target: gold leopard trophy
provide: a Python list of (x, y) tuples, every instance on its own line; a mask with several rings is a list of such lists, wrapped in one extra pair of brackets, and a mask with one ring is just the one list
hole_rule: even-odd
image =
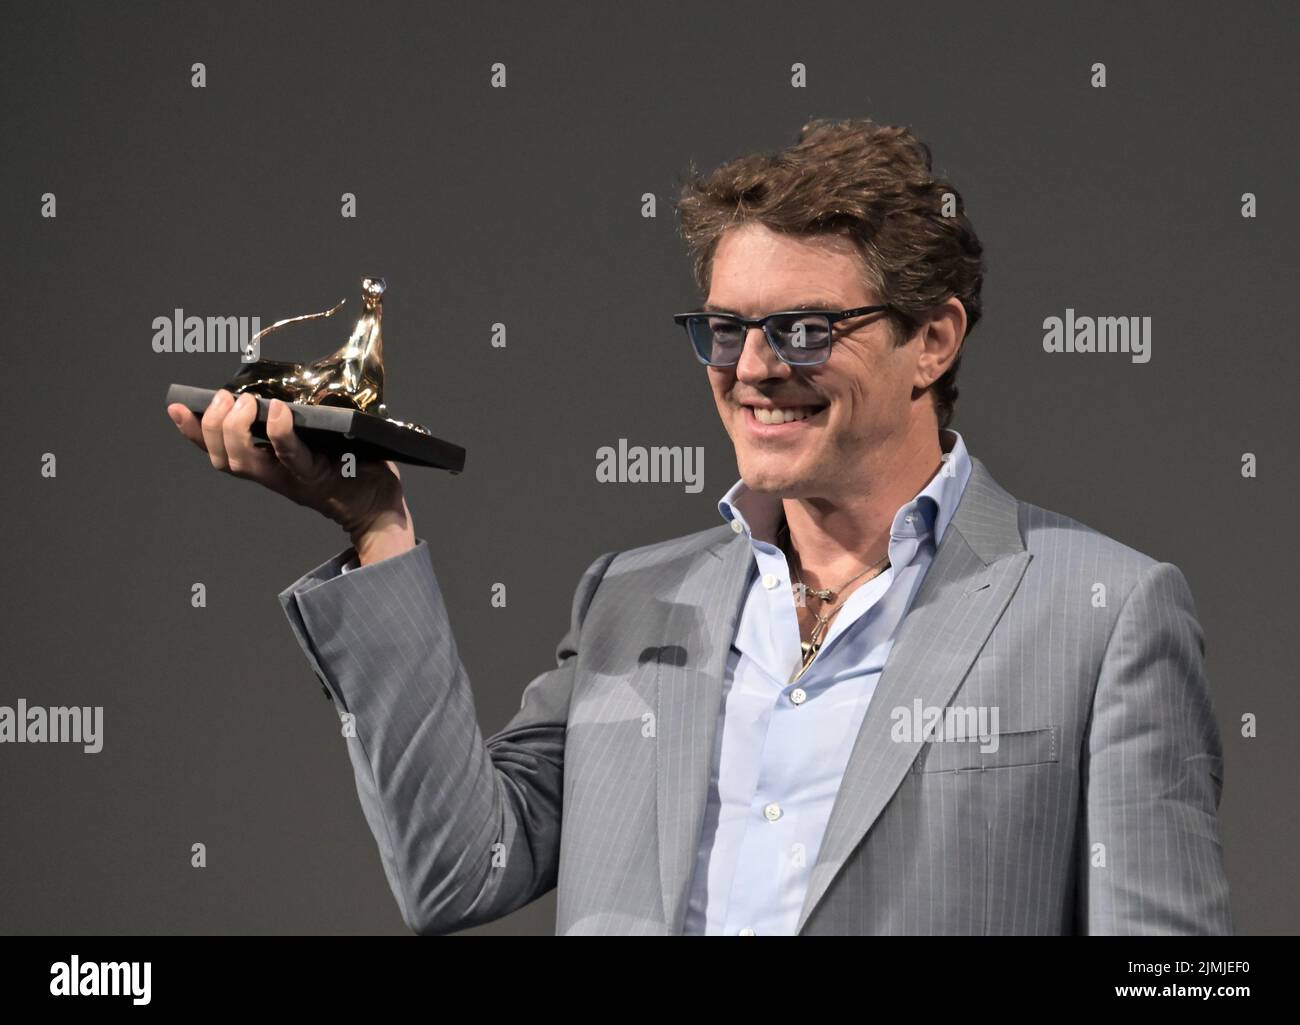
[[(431, 432), (421, 425), (389, 418), (383, 399), (384, 371), (382, 325), (382, 301), (387, 285), (382, 277), (365, 277), (362, 282), (362, 311), (348, 340), (333, 354), (306, 365), (259, 358), (244, 365), (225, 387), (237, 396), (247, 392), (270, 399), (274, 398), (306, 405), (336, 406), (376, 415), (394, 424), (431, 436)], [(263, 337), (290, 325), (334, 316), (347, 302), (343, 299), (330, 310), (280, 320), (255, 334), (249, 344), (251, 351), (260, 354), (260, 342)]]

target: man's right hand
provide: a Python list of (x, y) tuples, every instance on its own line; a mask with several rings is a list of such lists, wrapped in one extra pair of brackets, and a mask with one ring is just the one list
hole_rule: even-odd
[(214, 468), (240, 478), (251, 480), (338, 523), (349, 534), (362, 566), (415, 547), (415, 539), (409, 510), (406, 505), (397, 467), (393, 462), (357, 461), (355, 477), (344, 477), (339, 461), (309, 449), (294, 432), (292, 414), (285, 402), (272, 399), (266, 426), (270, 448), (256, 446), (250, 428), (256, 417), (257, 401), (248, 393), (235, 400), (231, 392), (219, 390), (201, 419), (179, 402), (166, 409), (182, 434), (207, 453)]

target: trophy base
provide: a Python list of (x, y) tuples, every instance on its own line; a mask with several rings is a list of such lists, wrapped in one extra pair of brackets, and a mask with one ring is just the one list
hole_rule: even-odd
[[(351, 452), (359, 459), (390, 460), (401, 463), (439, 468), (456, 475), (463, 470), (465, 458), (464, 448), (386, 419), (356, 410), (332, 406), (290, 403), (295, 432), (311, 449), (333, 455)], [(166, 404), (180, 403), (201, 417), (217, 390), (207, 389), (172, 383), (167, 391)], [(251, 429), (256, 444), (263, 447), (271, 445), (266, 436), (266, 423), (271, 400), (255, 395), (258, 403), (257, 418)]]

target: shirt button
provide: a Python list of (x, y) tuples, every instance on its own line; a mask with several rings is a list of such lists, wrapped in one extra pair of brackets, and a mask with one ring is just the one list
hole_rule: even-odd
[(762, 580), (764, 587), (770, 590), (776, 588), (780, 582), (778, 578), (775, 574), (768, 573), (763, 576)]
[(907, 514), (904, 519), (907, 524), (912, 524), (914, 519), (913, 515)]
[(731, 527), (734, 533), (739, 534), (743, 532), (743, 526), (739, 520), (732, 519), (731, 523)]
[(791, 692), (790, 697), (791, 702), (796, 705), (800, 705), (806, 701), (807, 695), (805, 691), (801, 688), (796, 688)]
[(755, 930), (751, 928), (744, 928), (739, 931), (738, 935), (743, 936), (752, 936), (756, 935)]
[(764, 814), (767, 819), (774, 822), (778, 820), (782, 814), (782, 810), (778, 803), (771, 803), (764, 808)]

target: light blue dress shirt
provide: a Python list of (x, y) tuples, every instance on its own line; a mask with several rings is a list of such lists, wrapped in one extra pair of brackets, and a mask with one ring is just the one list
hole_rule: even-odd
[(912, 602), (970, 476), (970, 460), (960, 434), (943, 431), (944, 466), (913, 500), (899, 509), (893, 520), (889, 548), (890, 568), (853, 591), (833, 621), (821, 650), (797, 685), (790, 682), (801, 664), (800, 636), (790, 570), (783, 552), (769, 541), (784, 519), (781, 499), (753, 492), (738, 481), (718, 503), (721, 515), (749, 537), (756, 563), (728, 660), (705, 815), (684, 927), (685, 934), (789, 935), (795, 932), (807, 887), (852, 748), (902, 620)]

